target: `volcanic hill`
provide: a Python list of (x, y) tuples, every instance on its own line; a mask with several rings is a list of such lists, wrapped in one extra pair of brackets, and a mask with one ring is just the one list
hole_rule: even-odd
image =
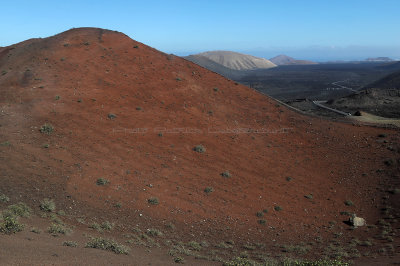
[(276, 65), (306, 65), (317, 64), (316, 62), (305, 60), (297, 60), (291, 57), (284, 55), (278, 55), (268, 60), (270, 61)]
[[(53, 199), (59, 209), (64, 211), (63, 222), (76, 226), (74, 230), (88, 230), (90, 222), (112, 221), (118, 229), (110, 234), (119, 239), (155, 228), (164, 234), (146, 233), (138, 239), (152, 239), (167, 250), (183, 243), (192, 243), (185, 254), (201, 254), (205, 258), (222, 261), (237, 256), (244, 250), (248, 259), (259, 261), (266, 257), (291, 257), (352, 259), (361, 256), (393, 255), (396, 251), (387, 247), (383, 253), (378, 250), (388, 243), (385, 239), (390, 235), (392, 247), (399, 247), (399, 194), (395, 193), (399, 187), (399, 132), (395, 130), (332, 122), (302, 115), (247, 87), (234, 82), (181, 58), (163, 53), (131, 39), (122, 33), (94, 28), (78, 28), (45, 39), (33, 39), (0, 49), (0, 171), (1, 177), (0, 192), (10, 197), (10, 203), (25, 202), (40, 216), (39, 202), (45, 198)], [(373, 226), (353, 229), (345, 223), (349, 213), (355, 213)], [(370, 245), (348, 245), (355, 241), (369, 241)], [(194, 247), (193, 240), (203, 245)], [(8, 205), (3, 202), (0, 206), (4, 209)], [(374, 238), (382, 233), (382, 238)]]
[[(230, 51), (209, 51), (189, 56), (187, 59), (191, 60), (197, 57), (199, 62), (202, 62), (202, 57), (206, 58), (212, 61), (225, 67), (230, 69), (244, 71), (242, 70), (264, 69), (271, 68), (277, 66), (275, 64), (266, 59), (244, 54), (239, 53)], [(208, 65), (201, 65), (204, 67), (208, 69)]]

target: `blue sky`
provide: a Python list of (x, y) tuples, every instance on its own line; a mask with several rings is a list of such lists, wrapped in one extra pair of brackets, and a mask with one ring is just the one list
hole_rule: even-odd
[(112, 1), (77, 1), (73, 0), (63, 1), (22, 1), (14, 0), (1, 2), (2, 14), (0, 18), (0, 46), (5, 46), (35, 37), (47, 37), (74, 27), (99, 27), (123, 32), (132, 38), (164, 52), (185, 55), (210, 50), (229, 50), (248, 53), (268, 58), (283, 53), (302, 59), (322, 60), (361, 59), (371, 56), (388, 56), (400, 59), (400, 0), (272, 0), (235, 0), (193, 1), (189, 0), (137, 1), (116, 0)]

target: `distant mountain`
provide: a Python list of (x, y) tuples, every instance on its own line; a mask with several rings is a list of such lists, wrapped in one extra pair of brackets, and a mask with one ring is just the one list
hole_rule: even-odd
[[(277, 66), (275, 64), (266, 59), (253, 56), (249, 55), (242, 54), (230, 51), (211, 51), (189, 56), (191, 58), (200, 57), (204, 57), (227, 68), (235, 70), (243, 70), (264, 69), (271, 68)], [(207, 68), (207, 66), (203, 66)]]
[(246, 71), (235, 70), (224, 66), (224, 65), (218, 63), (204, 56), (196, 55), (190, 55), (183, 58), (187, 60), (188, 60), (211, 71), (215, 72), (221, 75), (234, 80), (240, 78), (244, 76)]
[(280, 65), (305, 65), (316, 64), (318, 63), (310, 61), (304, 60), (297, 60), (291, 57), (284, 55), (278, 55), (278, 56), (271, 58), (270, 61), (275, 64), (279, 66)]
[(371, 62), (389, 62), (394, 61), (394, 60), (388, 57), (377, 57), (373, 58), (368, 58), (364, 61)]

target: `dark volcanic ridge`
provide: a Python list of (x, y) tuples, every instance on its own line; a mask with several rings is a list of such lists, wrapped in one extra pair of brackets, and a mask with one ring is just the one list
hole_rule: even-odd
[[(398, 195), (388, 193), (399, 186), (399, 132), (394, 130), (335, 123), (301, 115), (278, 104), (272, 99), (179, 57), (165, 54), (114, 31), (92, 28), (78, 28), (45, 39), (33, 39), (4, 48), (0, 52), (0, 144), (0, 192), (10, 197), (10, 202), (24, 201), (39, 213), (39, 200), (53, 198), (73, 224), (78, 218), (87, 220), (106, 219), (115, 223), (121, 234), (132, 233), (133, 228), (146, 232), (150, 227), (166, 232), (159, 240), (162, 247), (175, 242), (205, 241), (216, 254), (225, 258), (247, 250), (248, 258), (261, 261), (257, 254), (275, 254), (280, 257), (283, 245), (307, 247), (305, 252), (290, 255), (310, 258), (339, 257), (337, 250), (330, 245), (333, 241), (347, 252), (346, 261), (366, 252), (372, 256), (378, 256), (380, 248), (388, 243), (375, 237), (385, 230), (392, 236), (392, 245), (398, 245)], [(346, 223), (349, 213), (355, 213), (375, 227), (351, 229)], [(348, 246), (355, 239), (373, 241), (373, 246)], [(385, 217), (392, 228), (381, 226), (379, 222)], [(223, 249), (221, 242), (233, 248)], [(394, 253), (387, 248), (384, 254), (389, 255)]]

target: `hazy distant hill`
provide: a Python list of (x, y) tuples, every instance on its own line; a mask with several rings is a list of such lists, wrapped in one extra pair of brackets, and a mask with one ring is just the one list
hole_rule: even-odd
[(279, 66), (280, 65), (305, 65), (316, 64), (318, 63), (310, 61), (304, 60), (297, 60), (291, 57), (284, 55), (279, 55), (270, 59), (271, 62)]
[[(277, 66), (275, 64), (266, 59), (238, 53), (229, 51), (211, 51), (189, 56), (193, 59), (196, 57), (204, 57), (227, 68), (235, 70), (244, 70), (261, 69), (265, 69), (275, 67)], [(203, 66), (207, 68), (207, 66)]]
[(368, 58), (364, 61), (373, 62), (389, 62), (394, 61), (394, 60), (388, 57), (377, 57), (373, 58)]

